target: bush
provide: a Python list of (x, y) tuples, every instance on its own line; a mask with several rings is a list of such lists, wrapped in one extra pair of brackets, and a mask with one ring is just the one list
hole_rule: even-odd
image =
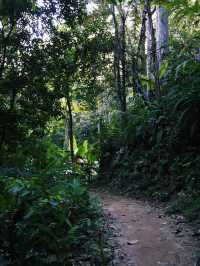
[[(63, 178), (58, 179), (54, 177), (48, 182), (40, 177), (24, 178), (5, 177), (1, 175), (0, 180), (1, 193), (0, 198), (0, 256), (5, 265), (34, 266), (34, 265), (78, 265), (83, 260), (94, 265), (94, 261), (100, 261), (99, 240), (99, 232), (101, 225), (101, 217), (98, 204), (93, 200), (91, 201), (88, 193), (85, 187), (76, 179), (67, 180)], [(79, 261), (77, 264), (74, 261)]]

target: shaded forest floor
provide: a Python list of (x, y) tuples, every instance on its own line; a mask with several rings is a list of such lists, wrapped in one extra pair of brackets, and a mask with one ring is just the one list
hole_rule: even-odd
[(183, 216), (169, 217), (164, 214), (164, 209), (158, 207), (152, 206), (147, 202), (131, 199), (125, 197), (113, 195), (107, 192), (101, 192), (97, 191), (96, 193), (100, 198), (105, 212), (109, 218), (109, 226), (112, 231), (113, 229), (113, 241), (119, 245), (114, 248), (115, 252), (113, 265), (126, 266), (187, 266), (200, 265), (196, 263), (199, 241), (190, 227), (185, 222)]

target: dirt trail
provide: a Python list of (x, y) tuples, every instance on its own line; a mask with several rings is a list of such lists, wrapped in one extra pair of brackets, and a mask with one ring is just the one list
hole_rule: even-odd
[(159, 208), (152, 207), (147, 203), (140, 201), (112, 195), (105, 193), (98, 193), (102, 201), (105, 212), (112, 217), (112, 222), (109, 226), (115, 231), (115, 237), (120, 246), (121, 254), (117, 260), (119, 262), (113, 265), (128, 266), (189, 266), (200, 265), (195, 263), (195, 257), (196, 249), (198, 245), (197, 240), (193, 239), (191, 230), (184, 224), (184, 220), (180, 217), (173, 219), (165, 216)]

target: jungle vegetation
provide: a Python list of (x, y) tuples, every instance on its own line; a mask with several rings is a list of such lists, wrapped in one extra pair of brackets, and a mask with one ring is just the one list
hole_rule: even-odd
[(91, 197), (89, 190), (91, 184), (105, 184), (134, 197), (141, 197), (170, 203), (169, 212), (183, 213), (190, 221), (200, 220), (200, 41), (200, 2), (196, 0), (102, 0), (0, 0), (0, 265), (27, 265), (106, 265), (107, 258), (103, 251), (106, 244), (104, 237), (104, 220), (100, 206), (97, 200)]

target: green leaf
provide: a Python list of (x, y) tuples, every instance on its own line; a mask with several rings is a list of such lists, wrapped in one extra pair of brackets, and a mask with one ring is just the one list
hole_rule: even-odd
[(159, 73), (159, 77), (160, 79), (166, 74), (168, 67), (169, 64), (168, 61), (164, 61), (166, 62), (163, 62), (160, 68)]
[(86, 156), (88, 152), (88, 140), (85, 140), (81, 146), (79, 148), (77, 154), (78, 152), (78, 156), (79, 155), (82, 157)]
[[(75, 136), (73, 136), (73, 146), (74, 154), (77, 154), (78, 150), (78, 147), (77, 142)], [(70, 151), (70, 143), (69, 141), (68, 148)]]

